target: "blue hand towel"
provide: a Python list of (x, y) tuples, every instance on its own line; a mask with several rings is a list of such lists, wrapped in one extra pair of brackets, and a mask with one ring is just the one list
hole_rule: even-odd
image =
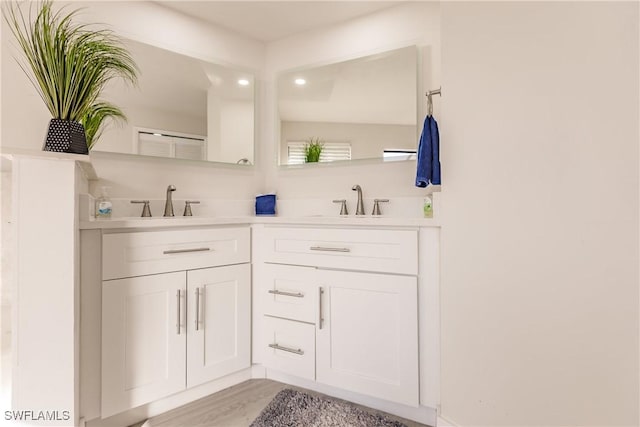
[(416, 181), (415, 185), (418, 187), (426, 187), (430, 184), (435, 185), (441, 185), (439, 153), (439, 134), (437, 122), (431, 115), (425, 118), (423, 129), (420, 140), (417, 155), (417, 168)]
[(265, 194), (256, 196), (255, 209), (255, 215), (275, 215), (276, 205), (276, 194)]

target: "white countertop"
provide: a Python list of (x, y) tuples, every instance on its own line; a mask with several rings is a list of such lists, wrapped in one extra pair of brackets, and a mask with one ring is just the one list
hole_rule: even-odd
[(288, 217), (280, 216), (248, 216), (226, 217), (173, 217), (169, 218), (159, 217), (143, 218), (139, 217), (133, 218), (117, 218), (106, 220), (100, 220), (80, 221), (79, 229), (127, 229), (131, 228), (142, 229), (200, 226), (230, 225), (245, 224), (265, 224), (315, 225), (383, 227), (439, 227), (441, 223), (437, 219), (388, 217), (384, 216), (351, 216), (343, 217), (337, 216), (333, 217), (329, 216)]

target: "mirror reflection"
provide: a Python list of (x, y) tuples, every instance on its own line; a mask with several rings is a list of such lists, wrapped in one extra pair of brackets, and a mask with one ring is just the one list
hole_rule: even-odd
[(127, 116), (128, 122), (108, 126), (92, 151), (112, 152), (169, 158), (210, 161), (244, 165), (254, 164), (254, 105), (255, 80), (253, 75), (244, 71), (204, 61), (134, 41), (126, 41), (127, 45), (140, 68), (138, 88), (114, 80), (105, 92), (104, 98), (119, 106)]
[(417, 46), (411, 46), (378, 54), (323, 66), (285, 72), (278, 76), (278, 109), (280, 124), (279, 164), (284, 165), (380, 158), (387, 160), (405, 160), (414, 158), (417, 144)]

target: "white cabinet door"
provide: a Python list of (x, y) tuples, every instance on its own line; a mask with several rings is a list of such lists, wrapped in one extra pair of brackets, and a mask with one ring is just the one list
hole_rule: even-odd
[(108, 281), (103, 282), (102, 339), (102, 405), (101, 414), (103, 418), (158, 399), (185, 389), (185, 347), (186, 343), (185, 316), (185, 272), (177, 272)]
[(419, 399), (417, 308), (417, 283), (415, 277), (319, 270), (318, 277), (321, 288), (320, 319), (317, 325), (316, 348), (316, 377), (319, 382), (383, 399), (417, 407)]
[(249, 367), (250, 363), (250, 345), (251, 339), (250, 320), (251, 300), (250, 267), (249, 263), (230, 266), (187, 271), (187, 291), (189, 302), (188, 314), (187, 367), (187, 386), (191, 387)]

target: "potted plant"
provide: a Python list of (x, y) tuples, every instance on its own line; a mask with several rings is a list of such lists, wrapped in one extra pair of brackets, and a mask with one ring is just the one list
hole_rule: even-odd
[(320, 158), (324, 145), (323, 141), (319, 138), (315, 138), (311, 137), (305, 145), (305, 162), (308, 163), (315, 162), (319, 162)]
[(123, 114), (118, 108), (99, 99), (106, 84), (114, 78), (121, 78), (133, 84), (137, 82), (137, 68), (133, 59), (120, 40), (111, 30), (95, 29), (94, 25), (80, 25), (72, 22), (77, 10), (66, 13), (52, 10), (52, 0), (46, 0), (41, 3), (36, 17), (32, 20), (32, 13), (25, 17), (20, 7), (13, 3), (4, 6), (3, 15), (22, 51), (23, 57), (20, 65), (36, 89), (52, 116), (43, 150), (87, 154), (89, 147), (86, 140), (84, 124), (92, 129), (91, 144), (95, 143), (95, 136), (99, 135), (101, 122), (107, 117), (124, 118)]

